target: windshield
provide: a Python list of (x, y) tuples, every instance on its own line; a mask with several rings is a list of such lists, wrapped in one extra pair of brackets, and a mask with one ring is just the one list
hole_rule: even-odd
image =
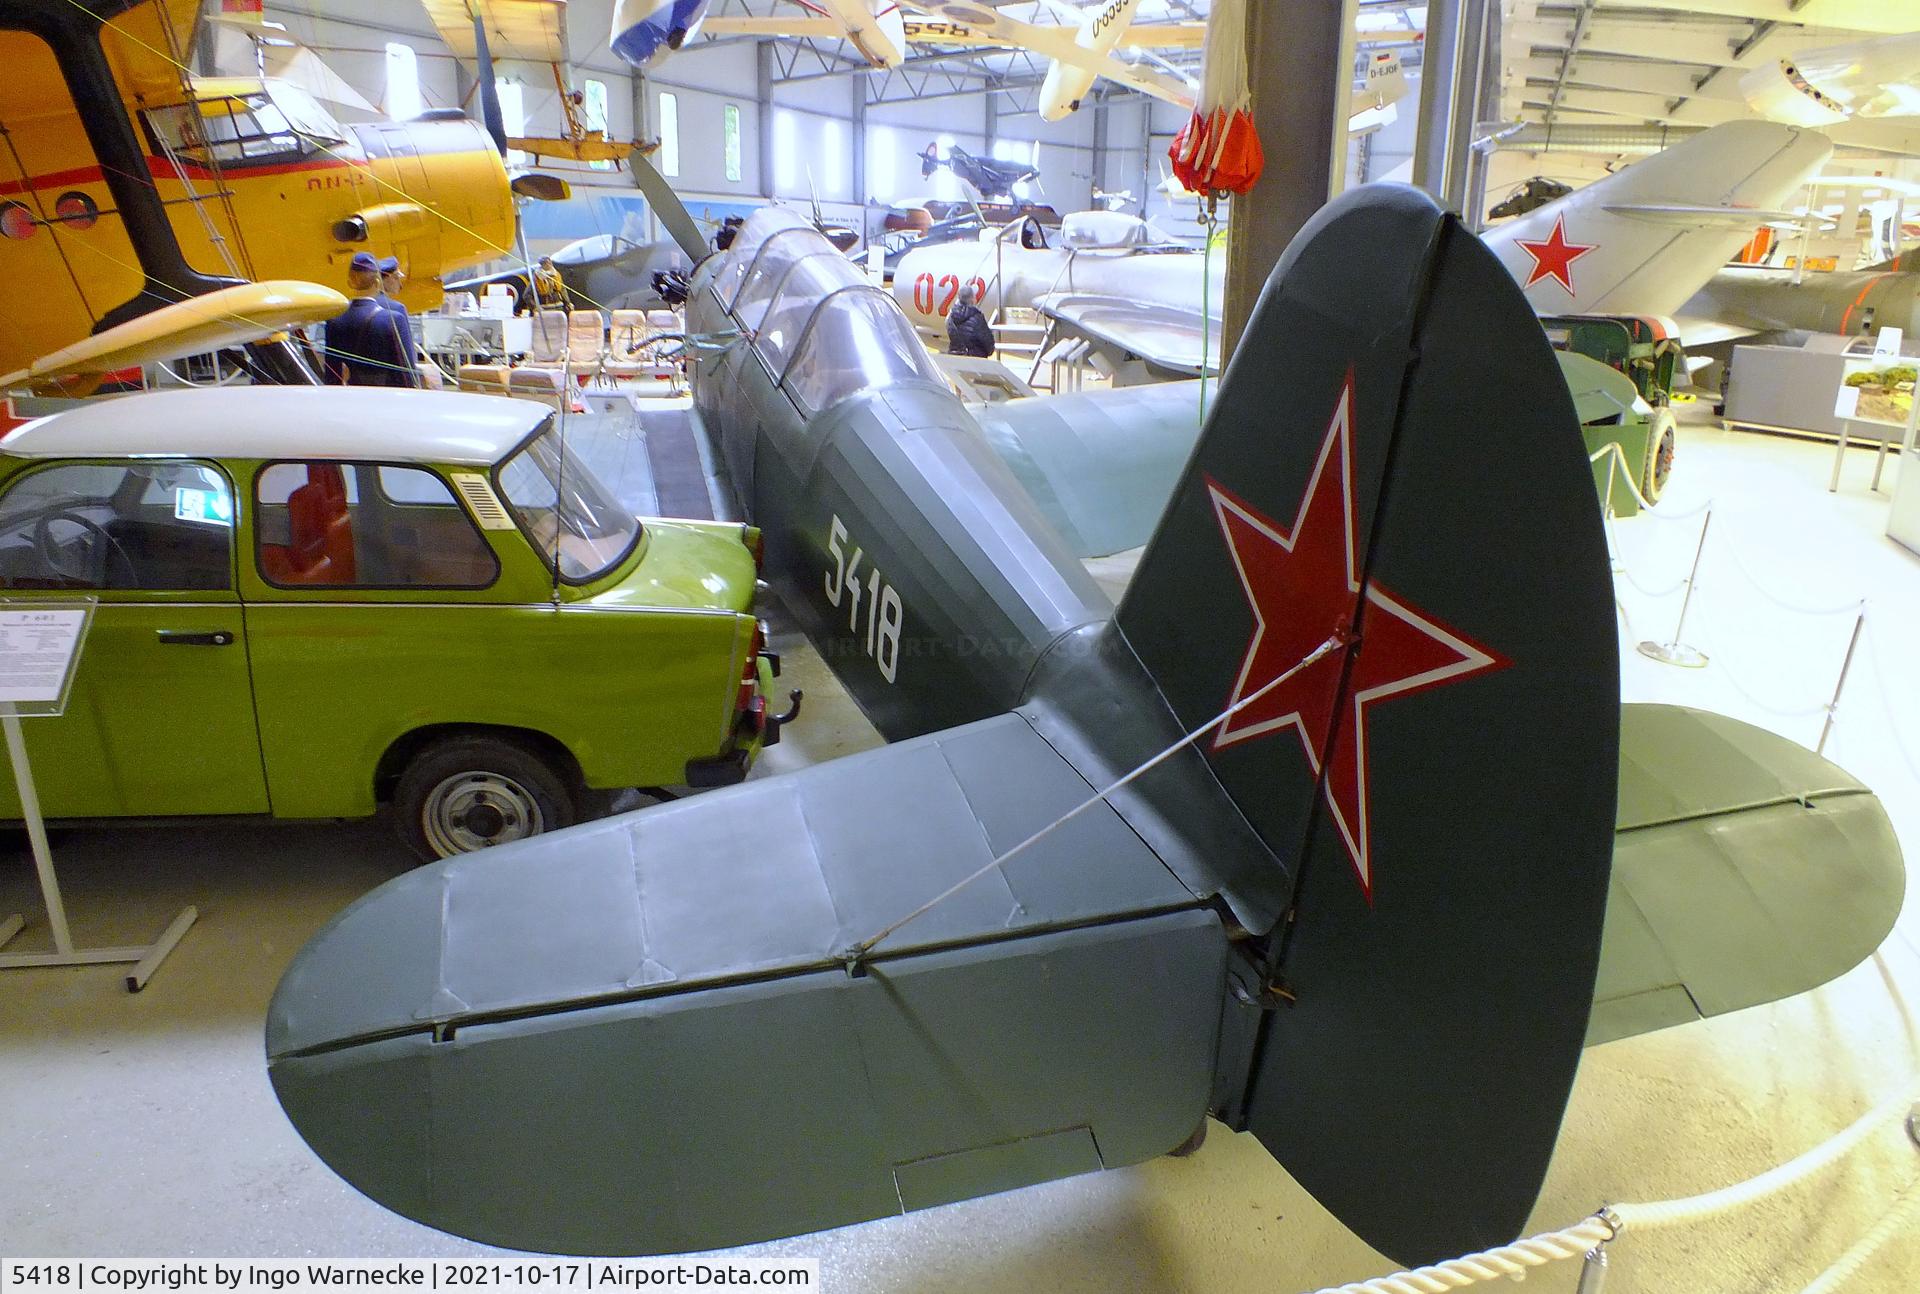
[(550, 416), (533, 437), (498, 468), (498, 486), (517, 522), (566, 583), (584, 583), (603, 575), (629, 555), (642, 529), (636, 517), (620, 504), (577, 455), (563, 445)]

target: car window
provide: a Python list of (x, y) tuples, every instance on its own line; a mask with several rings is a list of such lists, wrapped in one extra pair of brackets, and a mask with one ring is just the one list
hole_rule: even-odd
[(442, 477), (427, 468), (387, 464), (280, 461), (262, 469), (255, 480), (257, 561), (263, 579), (282, 587), (473, 589), (491, 586), (499, 572), (492, 549)]
[(537, 434), (498, 468), (498, 487), (518, 525), (568, 583), (586, 582), (608, 573), (631, 553), (642, 531), (639, 521), (566, 444), (549, 418)]
[(131, 464), (62, 463), (20, 476), (0, 498), (0, 587), (19, 589), (217, 590), (231, 588), (233, 496), (224, 474), (209, 466), (190, 462), (146, 460)]

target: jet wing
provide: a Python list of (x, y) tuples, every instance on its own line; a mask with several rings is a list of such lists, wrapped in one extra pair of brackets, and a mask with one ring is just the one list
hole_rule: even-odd
[(1196, 377), (1200, 375), (1204, 340), (1207, 371), (1219, 371), (1222, 339), (1220, 320), (1199, 314), (1169, 306), (1144, 304), (1118, 297), (1079, 293), (1048, 293), (1036, 299), (1033, 307), (1045, 316), (1097, 340), (1123, 349), (1162, 368)]
[(1864, 960), (1890, 932), (1904, 898), (1906, 867), (1883, 806), (1867, 788), (1831, 763), (1782, 737), (1720, 715), (1666, 705), (1627, 705), (1623, 709), (1616, 847), (1594, 1007), (1586, 1038), (1590, 1045), (1792, 996), (1824, 983)]
[(568, 62), (565, 0), (421, 0), (431, 22), (456, 57), (470, 60), (476, 57), (473, 21), (476, 13), (483, 19), (492, 59), (561, 64)]
[(844, 964), (849, 950), (1088, 798), (1092, 788), (1018, 713), (764, 780), (413, 871), (352, 905), (316, 936), (285, 977), (270, 1007), (267, 1044), (274, 1090), (311, 1148), (364, 1193), (411, 1218), (488, 1243), (550, 1252), (662, 1253), (736, 1245), (890, 1214), (1162, 1154), (1198, 1128), (1210, 1098), (1227, 942), (1221, 925), (1109, 806), (1097, 805), (903, 929), (856, 971)]

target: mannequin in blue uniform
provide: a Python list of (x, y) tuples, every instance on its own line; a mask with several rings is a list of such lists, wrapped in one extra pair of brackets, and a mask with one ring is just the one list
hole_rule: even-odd
[(356, 253), (349, 264), (348, 287), (352, 297), (347, 310), (327, 323), (322, 363), (327, 383), (367, 386), (408, 387), (415, 385), (409, 346), (402, 342), (396, 317), (379, 302), (380, 280), (377, 261), (370, 253)]
[(394, 316), (403, 349), (409, 360), (409, 385), (418, 385), (418, 370), (411, 364), (415, 357), (414, 335), (408, 310), (398, 298), (405, 276), (396, 257), (388, 256), (378, 262), (381, 286), (379, 299), (381, 306)]

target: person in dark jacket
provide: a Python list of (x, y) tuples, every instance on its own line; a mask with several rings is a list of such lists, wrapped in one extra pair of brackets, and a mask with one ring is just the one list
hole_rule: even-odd
[(973, 285), (969, 283), (960, 289), (958, 304), (953, 307), (948, 317), (947, 328), (950, 355), (986, 357), (993, 355), (996, 345), (994, 336), (985, 316), (976, 304), (977, 294)]
[(356, 253), (349, 264), (348, 287), (352, 298), (346, 311), (326, 323), (322, 365), (327, 383), (365, 386), (408, 387), (415, 385), (408, 346), (403, 344), (395, 316), (381, 305), (378, 263), (370, 253)]

